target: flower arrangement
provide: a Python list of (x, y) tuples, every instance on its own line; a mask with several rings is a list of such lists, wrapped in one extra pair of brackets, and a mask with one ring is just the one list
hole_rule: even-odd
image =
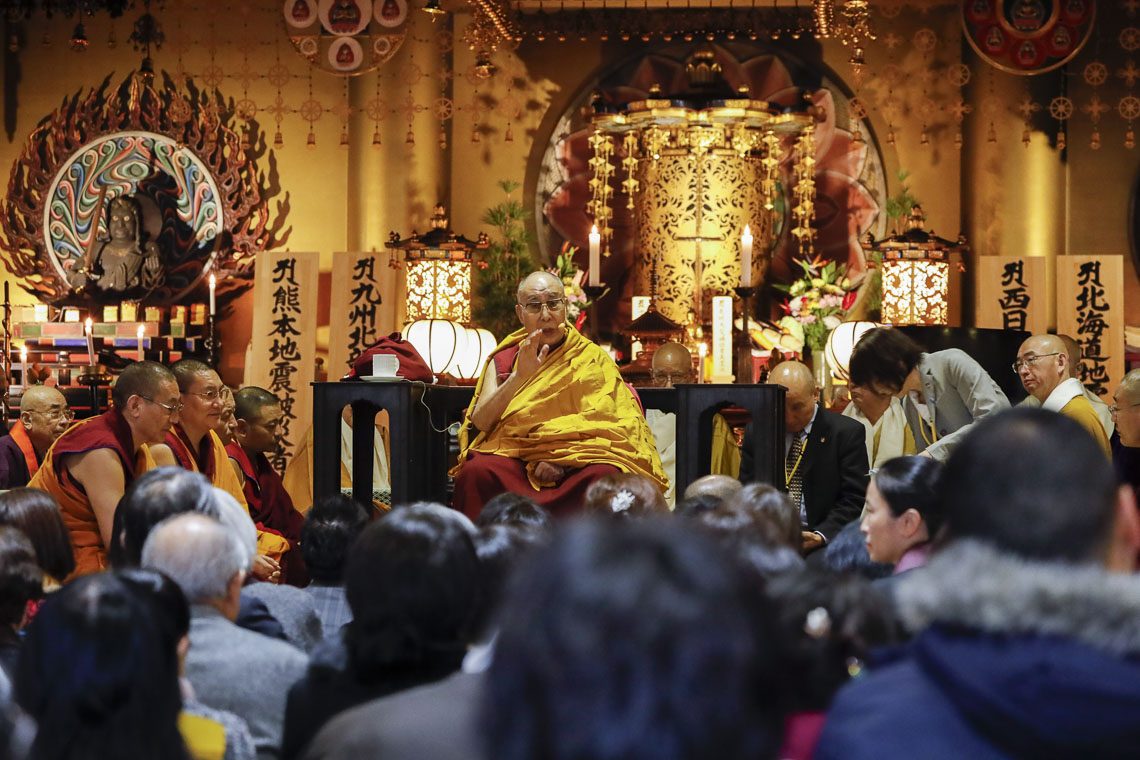
[(567, 242), (564, 242), (555, 260), (554, 266), (546, 270), (558, 277), (563, 282), (567, 303), (567, 313), (568, 319), (577, 329), (581, 329), (586, 317), (586, 309), (591, 305), (582, 286), (586, 271), (580, 269), (573, 261), (578, 249)]
[(788, 332), (814, 352), (823, 350), (829, 332), (841, 323), (846, 312), (855, 301), (856, 295), (851, 282), (845, 275), (846, 267), (833, 262), (825, 264), (818, 257), (810, 261), (803, 260), (797, 261), (804, 274), (790, 285), (776, 285), (777, 289), (787, 292), (790, 298), (781, 306), (787, 314), (778, 323), (781, 329)]

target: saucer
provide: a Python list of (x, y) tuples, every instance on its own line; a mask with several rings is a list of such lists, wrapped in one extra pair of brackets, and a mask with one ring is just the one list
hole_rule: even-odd
[(367, 382), (384, 383), (400, 382), (405, 380), (405, 378), (398, 376), (361, 376), (360, 379)]

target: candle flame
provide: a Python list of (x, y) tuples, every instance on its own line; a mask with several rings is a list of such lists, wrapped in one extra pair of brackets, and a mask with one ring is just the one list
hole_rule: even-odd
[(753, 241), (753, 236), (750, 229), (749, 225), (746, 224), (742, 236), (742, 241), (746, 244), (751, 244)]

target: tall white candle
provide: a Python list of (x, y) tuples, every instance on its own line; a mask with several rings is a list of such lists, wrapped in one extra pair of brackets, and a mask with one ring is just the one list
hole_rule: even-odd
[(593, 225), (589, 234), (588, 284), (595, 287), (600, 284), (600, 245), (601, 237), (596, 225)]
[(697, 383), (705, 383), (705, 374), (707, 350), (707, 346), (704, 342), (698, 343), (698, 352), (699, 360), (698, 364)]
[(29, 380), (27, 370), (28, 349), (26, 344), (21, 346), (20, 351), (20, 360), (21, 384), (26, 388), (29, 384)]
[(144, 358), (144, 338), (145, 328), (143, 324), (139, 324), (137, 327), (137, 345), (138, 361), (142, 361)]
[(89, 357), (89, 363), (93, 368), (96, 364), (96, 358), (94, 350), (93, 337), (93, 321), (89, 316), (85, 321), (85, 330), (87, 350)]
[(753, 236), (748, 225), (746, 223), (741, 239), (741, 277), (740, 279), (741, 287), (750, 287), (752, 283), (752, 258)]
[(216, 313), (216, 276), (212, 272), (209, 276), (209, 314), (213, 317)]

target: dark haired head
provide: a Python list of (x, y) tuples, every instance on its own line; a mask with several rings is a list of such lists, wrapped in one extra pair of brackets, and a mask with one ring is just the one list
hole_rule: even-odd
[(475, 537), (474, 543), (482, 578), (482, 589), (480, 609), (473, 627), (474, 632), (481, 637), (487, 634), (500, 604), (503, 590), (510, 575), (526, 552), (543, 543), (547, 537), (547, 531), (535, 527), (515, 524), (494, 524), (481, 527)]
[(1064, 415), (1040, 409), (1015, 408), (979, 421), (946, 461), (939, 487), (947, 536), (951, 540), (971, 538), (987, 542), (997, 548), (1027, 558), (1076, 562), (1099, 561), (1108, 545), (1115, 519), (1117, 487), (1112, 466), (1095, 442), (1080, 425)]
[(15, 681), (17, 702), (40, 724), (31, 755), (42, 758), (94, 757), (107, 758), (186, 758), (186, 751), (176, 723), (181, 708), (176, 651), (171, 650), (154, 613), (133, 588), (111, 572), (82, 577), (53, 594), (43, 603), (31, 625), (21, 654)]
[(583, 513), (615, 517), (622, 519), (667, 515), (670, 511), (663, 494), (655, 483), (645, 476), (622, 472), (605, 475), (592, 482), (586, 491), (583, 506)]
[(280, 405), (280, 399), (268, 390), (255, 386), (246, 386), (234, 394), (235, 409), (234, 414), (236, 419), (243, 420), (257, 420), (261, 418), (262, 411), (266, 406)]
[(348, 496), (338, 493), (319, 499), (307, 515), (301, 534), (301, 551), (310, 575), (314, 582), (329, 585), (338, 585), (342, 582), (350, 548), (368, 523), (368, 515), (364, 508)]
[(907, 377), (917, 365), (923, 351), (922, 347), (895, 328), (880, 327), (869, 330), (857, 342), (849, 362), (850, 381), (852, 385), (896, 393), (901, 390)]
[(50, 494), (36, 488), (16, 488), (0, 494), (0, 525), (9, 525), (20, 529), (30, 540), (35, 550), (37, 562), (42, 570), (55, 580), (61, 582), (74, 571), (75, 563), (68, 530), (63, 521), (59, 506)]
[(202, 373), (210, 373), (215, 370), (203, 361), (187, 358), (175, 362), (169, 367), (181, 393), (187, 393), (194, 384), (195, 376)]
[(760, 483), (751, 483), (740, 489), (726, 504), (728, 508), (749, 513), (755, 517), (767, 540), (774, 545), (785, 545), (798, 551), (801, 545), (801, 526), (799, 510), (787, 495), (768, 484)]
[(873, 478), (877, 489), (895, 517), (901, 516), (909, 509), (915, 509), (925, 522), (928, 535), (933, 539), (942, 525), (942, 505), (938, 495), (937, 481), (941, 468), (940, 463), (929, 457), (905, 456), (888, 460), (875, 471)]
[(723, 504), (713, 509), (696, 515), (692, 520), (701, 530), (714, 539), (723, 550), (737, 562), (741, 570), (760, 585), (771, 575), (796, 570), (802, 567), (803, 560), (797, 547), (788, 543), (784, 527), (746, 509)]
[(780, 717), (771, 703), (777, 685), (770, 681), (770, 634), (760, 623), (765, 617), (741, 576), (717, 548), (681, 521), (592, 521), (571, 524), (547, 551), (525, 562), (510, 584), (493, 661), (487, 675), (479, 721), (485, 728), (485, 755), (501, 760), (590, 758), (594, 760), (678, 760), (686, 758), (740, 759), (773, 757), (781, 736)]
[(154, 398), (159, 392), (163, 383), (176, 381), (170, 369), (161, 364), (151, 361), (143, 361), (129, 364), (117, 377), (111, 391), (112, 399), (115, 407), (121, 410), (127, 408), (127, 402), (131, 396), (136, 396)]
[(148, 471), (131, 483), (116, 508), (109, 559), (113, 568), (132, 567), (140, 565), (143, 546), (152, 529), (168, 517), (185, 512), (196, 512), (217, 518), (219, 513), (214, 505), (212, 484), (202, 475), (179, 467), (169, 466)]
[(864, 535), (860, 530), (860, 520), (855, 520), (843, 527), (829, 542), (822, 553), (823, 566), (832, 572), (841, 573), (854, 573), (867, 580), (874, 580), (890, 576), (895, 568), (892, 564), (873, 562), (869, 555)]
[(492, 498), (485, 504), (476, 521), (476, 527), (482, 527), (494, 524), (517, 524), (533, 526), (545, 530), (551, 527), (551, 518), (548, 511), (525, 496), (509, 492), (505, 492)]
[(853, 670), (861, 667), (871, 649), (896, 642), (898, 628), (889, 604), (865, 579), (810, 566), (797, 573), (789, 573), (772, 579), (767, 585), (767, 592), (774, 602), (779, 637), (777, 649), (789, 711), (826, 711), (837, 690), (850, 679)]
[(134, 567), (116, 571), (116, 575), (142, 599), (151, 606), (161, 627), (167, 646), (176, 650), (183, 637), (189, 636), (190, 620), (190, 610), (186, 598), (178, 584), (161, 572), (156, 570)]
[(0, 526), (0, 626), (4, 626), (10, 634), (23, 620), (28, 602), (43, 598), (43, 572), (37, 563), (33, 546), (28, 538), (16, 527)]
[(458, 667), (470, 638), (480, 592), (479, 565), (465, 517), (438, 505), (412, 505), (396, 508), (366, 528), (351, 549), (345, 572), (345, 591), (354, 618), (346, 628), (345, 641), (353, 668), (363, 682), (374, 680), (395, 667), (409, 666), (446, 669)]

